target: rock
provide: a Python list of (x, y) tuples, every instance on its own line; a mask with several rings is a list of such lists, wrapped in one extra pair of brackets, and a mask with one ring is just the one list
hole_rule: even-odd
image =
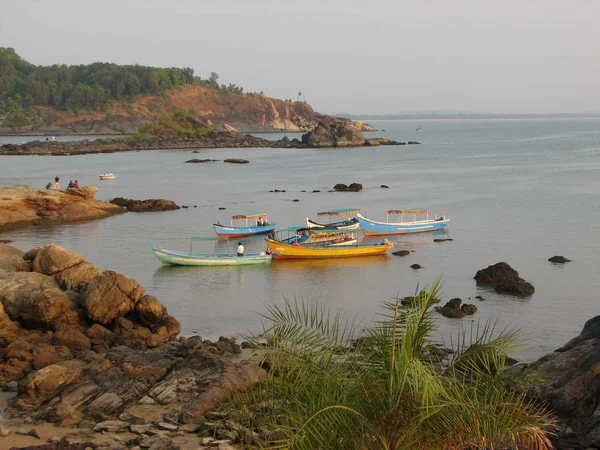
[(37, 249), (36, 255), (33, 260), (32, 269), (35, 272), (42, 273), (46, 275), (52, 275), (81, 263), (84, 261), (84, 255), (54, 244), (50, 244)]
[(207, 159), (193, 159), (185, 161), (185, 163), (205, 163), (214, 161), (218, 161), (217, 160)]
[(54, 277), (61, 288), (65, 290), (78, 290), (94, 278), (99, 275), (99, 271), (95, 265), (87, 262), (83, 262), (61, 271), (55, 274)]
[(235, 339), (221, 336), (215, 346), (220, 350), (221, 353), (226, 353), (226, 352), (234, 354), (241, 354), (241, 348), (235, 341)]
[(0, 187), (0, 231), (30, 225), (35, 225), (45, 223), (53, 223), (68, 222), (101, 218), (124, 212), (114, 205), (93, 199), (93, 194), (97, 188), (93, 187), (86, 187), (80, 192), (85, 192), (86, 198), (79, 195), (72, 195), (66, 191), (37, 189), (26, 186), (15, 186), (11, 187)]
[(28, 403), (39, 404), (56, 396), (62, 390), (74, 382), (80, 379), (82, 372), (82, 363), (75, 361), (65, 361), (53, 365), (47, 366), (29, 375), (19, 383), (19, 387), (18, 392)]
[(436, 238), (432, 241), (436, 242), (440, 242), (453, 241), (453, 239), (451, 238)]
[(167, 323), (169, 316), (166, 307), (164, 307), (156, 297), (149, 295), (145, 295), (135, 305), (134, 311), (140, 323), (150, 328), (159, 325), (163, 325)]
[(148, 450), (179, 450), (180, 448), (178, 444), (174, 443), (172, 439), (168, 437), (160, 437), (150, 446)]
[(135, 305), (143, 296), (145, 292), (144, 288), (138, 284), (135, 280), (119, 273), (113, 270), (107, 270), (89, 282), (83, 293), (83, 305), (87, 315), (92, 321), (102, 324), (106, 324), (117, 318), (124, 316), (134, 309)]
[(323, 118), (311, 132), (307, 133), (302, 136), (302, 142), (310, 147), (340, 147), (361, 146), (365, 145), (365, 138), (360, 128), (353, 121), (336, 118)]
[(162, 430), (170, 431), (173, 432), (178, 430), (180, 428), (176, 425), (165, 422), (158, 422), (156, 425), (156, 427)]
[(406, 256), (410, 254), (410, 251), (408, 250), (399, 250), (391, 253), (394, 255), (397, 256)]
[(422, 267), (422, 266), (416, 263), (414, 265), (413, 263), (410, 267), (416, 270), (421, 269)]
[(463, 304), (461, 307), (462, 299), (458, 298), (454, 298), (449, 301), (442, 307), (435, 308), (435, 311), (440, 313), (446, 317), (453, 318), (461, 318), (466, 315), (470, 315), (474, 314), (477, 310), (477, 306), (470, 304)]
[(121, 206), (129, 211), (136, 212), (152, 212), (174, 210), (180, 209), (180, 207), (174, 202), (170, 200), (160, 199), (134, 200), (119, 197), (111, 200), (110, 203)]
[(597, 447), (600, 442), (600, 437), (597, 418), (598, 414), (598, 399), (600, 395), (600, 385), (597, 374), (600, 363), (600, 316), (596, 316), (586, 322), (580, 335), (570, 341), (566, 345), (547, 355), (530, 365), (534, 375), (544, 376), (544, 380), (536, 382), (529, 391), (530, 397), (537, 401), (541, 401), (548, 405), (551, 412), (557, 416), (563, 429), (569, 428), (573, 430), (571, 438), (581, 446)]
[(99, 324), (93, 324), (86, 332), (86, 333), (90, 340), (91, 344), (98, 345), (102, 345), (111, 346), (115, 339), (115, 336), (113, 332)]
[(572, 261), (568, 259), (563, 256), (554, 256), (550, 258), (547, 260), (553, 263), (563, 263), (570, 262)]
[(381, 145), (381, 143), (376, 139), (366, 139), (364, 143), (365, 146), (370, 147), (377, 147)]
[(23, 257), (25, 253), (18, 249), (14, 247), (7, 245), (4, 243), (0, 243), (0, 270), (3, 270), (13, 272), (21, 270), (25, 266), (25, 262)]
[(382, 185), (379, 187), (383, 188), (387, 188), (386, 189), (390, 187), (386, 185)]
[(510, 267), (506, 262), (500, 262), (496, 264), (489, 266), (485, 269), (479, 270), (474, 277), (478, 284), (495, 286), (496, 291), (498, 292), (521, 296), (528, 296), (534, 293), (535, 289), (531, 284), (520, 278), (518, 272)]
[(420, 142), (414, 141), (408, 141), (407, 144), (410, 145), (415, 145), (420, 144)]
[(357, 192), (363, 189), (363, 188), (362, 184), (356, 183), (352, 183), (348, 186), (344, 184), (338, 183), (340, 184), (337, 184), (333, 187), (334, 191), (353, 192)]
[(97, 432), (106, 431), (112, 433), (116, 433), (123, 432), (129, 429), (130, 425), (128, 422), (117, 420), (109, 420), (98, 423), (94, 428), (93, 431)]
[(240, 164), (248, 164), (249, 162), (248, 160), (239, 158), (228, 158), (224, 160), (225, 163)]
[(53, 337), (53, 344), (58, 346), (62, 345), (74, 351), (83, 351), (91, 348), (91, 344), (89, 339), (82, 332), (75, 328), (64, 326), (58, 328)]
[(0, 301), (3, 305), (6, 313), (12, 321), (19, 321), (28, 327), (37, 328), (48, 328), (62, 314), (72, 309), (73, 305), (69, 297), (58, 286), (53, 278), (39, 273), (31, 272), (17, 272), (13, 273), (0, 271)]

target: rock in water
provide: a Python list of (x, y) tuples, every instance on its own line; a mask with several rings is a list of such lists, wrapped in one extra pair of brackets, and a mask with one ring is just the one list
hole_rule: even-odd
[(554, 256), (550, 258), (547, 260), (553, 263), (563, 263), (570, 262), (572, 261), (568, 259), (563, 256)]

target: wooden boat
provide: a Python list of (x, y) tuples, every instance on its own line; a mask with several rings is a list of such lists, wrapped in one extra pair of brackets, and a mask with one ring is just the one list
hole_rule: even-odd
[[(365, 236), (400, 234), (428, 232), (444, 229), (451, 221), (445, 216), (439, 218), (429, 219), (429, 214), (428, 210), (387, 210), (386, 222), (382, 222), (369, 219), (357, 213), (357, 217)], [(389, 222), (389, 215), (399, 215), (399, 222)], [(419, 216), (425, 215), (425, 219), (417, 220)]]
[(336, 258), (344, 258), (366, 256), (385, 255), (389, 249), (393, 248), (394, 245), (388, 241), (377, 245), (363, 245), (359, 244), (355, 245), (336, 246), (322, 245), (294, 245), (270, 238), (264, 240), (266, 240), (268, 250), (272, 255), (274, 259), (313, 259)]
[(348, 217), (359, 213), (359, 209), (349, 208), (341, 209), (329, 211), (318, 212), (317, 216), (340, 217), (338, 218), (347, 217), (346, 219), (333, 222), (326, 224), (320, 223), (315, 221), (311, 218), (306, 218), (307, 227), (316, 229), (321, 228), (357, 229), (360, 229), (360, 224), (355, 217)]
[(102, 180), (116, 179), (116, 175), (113, 173), (103, 173), (99, 175), (99, 178)]
[[(192, 245), (190, 244), (190, 252), (184, 252), (164, 249), (151, 245), (152, 252), (161, 264), (168, 265), (199, 266), (218, 266), (267, 264), (271, 262), (272, 256), (265, 252), (249, 254), (245, 254), (237, 257), (237, 253), (192, 253)], [(192, 242), (200, 240), (219, 240), (215, 238), (192, 238)]]
[[(235, 238), (248, 236), (272, 232), (275, 228), (277, 224), (268, 222), (266, 213), (258, 212), (231, 216), (231, 226), (222, 225), (219, 223), (213, 225), (216, 233), (218, 237)], [(245, 221), (244, 226), (239, 226), (239, 221)]]
[[(345, 230), (325, 228), (314, 229), (310, 228), (289, 227), (278, 231), (279, 238), (274, 240), (279, 240), (284, 243), (293, 244), (297, 243), (300, 245), (325, 245), (332, 246), (355, 245), (359, 242), (355, 232), (351, 230)], [(287, 233), (286, 238), (282, 237)]]

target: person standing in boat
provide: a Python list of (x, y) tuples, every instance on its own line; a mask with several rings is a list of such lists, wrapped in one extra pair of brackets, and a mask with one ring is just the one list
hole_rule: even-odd
[(243, 242), (238, 242), (237, 255), (239, 257), (245, 256), (244, 255), (244, 247), (242, 243)]

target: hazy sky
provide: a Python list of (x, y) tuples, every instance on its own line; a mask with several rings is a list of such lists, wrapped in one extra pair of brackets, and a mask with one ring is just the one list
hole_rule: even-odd
[(296, 99), (298, 91), (317, 110), (324, 113), (382, 113), (441, 110), (507, 113), (600, 112), (600, 1), (590, 0), (472, 0), (407, 1), (397, 0), (259, 0), (0, 0), (0, 46), (13, 47), (22, 57), (35, 64), (48, 65), (56, 63), (83, 64), (98, 61), (166, 67), (192, 67), (202, 79), (217, 71), (221, 83), (234, 83), (249, 91), (263, 91), (272, 97)]

